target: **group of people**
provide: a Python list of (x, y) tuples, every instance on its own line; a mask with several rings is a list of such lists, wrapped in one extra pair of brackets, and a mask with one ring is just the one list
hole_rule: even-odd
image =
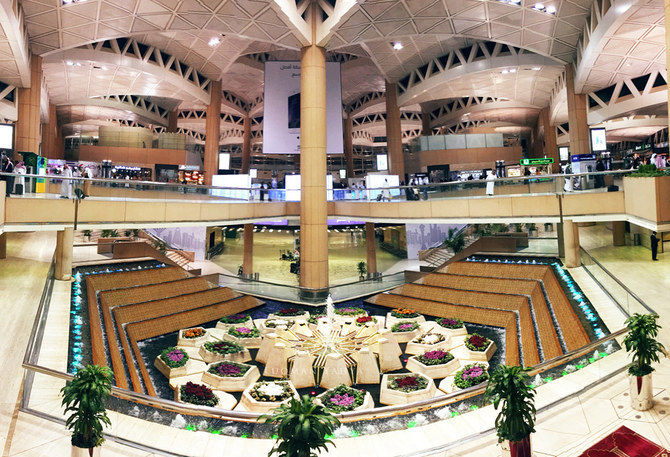
[[(64, 164), (60, 175), (65, 178), (89, 178), (90, 176), (89, 172), (81, 165), (78, 167), (71, 167), (67, 164)], [(64, 179), (61, 181), (60, 198), (73, 199), (73, 190), (80, 186), (80, 183), (73, 179)], [(83, 194), (87, 193), (82, 189)], [(85, 185), (81, 184), (81, 188)]]
[[(25, 178), (19, 177), (15, 181), (15, 176), (8, 176), (4, 175), (0, 178), (6, 183), (6, 197), (8, 197), (12, 194), (17, 194), (22, 195), (24, 191)], [(23, 161), (19, 161), (15, 166), (11, 160), (7, 155), (2, 155), (2, 165), (1, 169), (2, 173), (26, 174), (26, 167)]]

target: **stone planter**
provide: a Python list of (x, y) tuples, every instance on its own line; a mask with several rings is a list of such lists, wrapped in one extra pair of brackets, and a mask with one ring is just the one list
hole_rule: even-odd
[(397, 377), (401, 377), (408, 376), (408, 374), (386, 374), (382, 376), (380, 395), (380, 403), (387, 405), (406, 404), (435, 397), (436, 388), (432, 379), (428, 377), (423, 376), (428, 382), (427, 387), (423, 389), (411, 392), (402, 392), (388, 388), (388, 380)]
[(226, 377), (219, 376), (208, 371), (213, 364), (209, 364), (202, 376), (202, 382), (209, 385), (214, 389), (229, 392), (240, 392), (245, 390), (250, 385), (256, 382), (260, 377), (260, 372), (256, 366), (244, 364), (250, 367), (244, 375), (239, 377), (224, 376)]
[[(88, 457), (92, 454), (89, 454), (89, 448), (81, 448), (73, 445), (71, 448), (71, 457)], [(92, 457), (100, 457), (101, 453), (101, 446), (97, 446), (93, 448)]]
[(221, 329), (225, 332), (226, 332), (232, 327), (244, 327), (253, 328), (254, 324), (253, 320), (249, 317), (246, 321), (238, 323), (232, 324), (224, 323), (220, 321), (217, 322), (216, 327), (217, 329)]
[(262, 340), (262, 336), (254, 337), (237, 337), (226, 333), (224, 336), (224, 340), (231, 341), (239, 344), (247, 348), (260, 348)]
[(399, 322), (416, 322), (420, 324), (426, 322), (425, 316), (421, 315), (413, 318), (398, 318), (393, 316), (391, 312), (388, 312), (385, 321), (386, 327), (391, 328), (395, 324)]
[(433, 333), (442, 333), (451, 337), (462, 336), (467, 335), (467, 330), (465, 326), (460, 327), (455, 329), (451, 329), (443, 327), (436, 323), (432, 330)]
[[(215, 408), (230, 410), (234, 408), (237, 403), (237, 401), (234, 396), (225, 392), (218, 390), (212, 389), (213, 393), (219, 399), (218, 403)], [(175, 389), (175, 401), (190, 405), (197, 406), (203, 406), (190, 403), (181, 401), (181, 388), (182, 384), (178, 384)]]
[[(450, 346), (450, 339), (449, 335), (441, 334), (445, 337), (444, 341), (437, 342), (430, 344), (421, 343), (415, 342), (416, 338), (414, 338), (408, 342), (406, 348), (405, 353), (409, 354), (420, 355), (427, 351), (431, 351), (440, 349), (446, 351)], [(422, 333), (423, 336), (427, 334)], [(436, 335), (436, 333), (432, 333)]]
[(185, 376), (189, 373), (191, 363), (191, 359), (188, 360), (184, 366), (175, 368), (170, 368), (158, 355), (154, 361), (154, 365), (162, 374), (168, 378), (174, 378), (178, 377)]
[(653, 407), (652, 373), (649, 374), (641, 377), (635, 376), (629, 376), (629, 390), (631, 402), (631, 406), (634, 410), (641, 411), (645, 411)]
[(293, 325), (294, 321), (289, 320), (285, 319), (279, 319), (286, 323), (275, 327), (266, 327), (265, 322), (272, 319), (266, 319), (259, 323), (258, 327), (260, 331), (263, 336), (269, 333), (275, 332), (280, 329), (286, 330)]
[(417, 329), (412, 331), (404, 332), (392, 332), (393, 335), (398, 343), (406, 343), (410, 341), (420, 334), (423, 331), (419, 328)]
[(408, 361), (405, 368), (412, 372), (424, 374), (424, 375), (433, 379), (437, 379), (444, 378), (454, 373), (461, 368), (460, 361), (455, 358), (445, 364), (435, 365), (426, 365), (417, 360), (417, 356), (413, 356), (408, 358)]
[(306, 321), (309, 317), (309, 313), (306, 311), (302, 312), (304, 313), (294, 316), (284, 316), (273, 313), (268, 314), (267, 320), (268, 319), (281, 319), (290, 321), (294, 321), (301, 320)]
[(360, 313), (355, 315), (342, 315), (335, 313), (334, 314), (334, 319), (336, 322), (345, 323), (349, 323), (355, 321), (358, 317), (367, 316), (367, 312), (364, 311)]
[(243, 363), (251, 360), (250, 352), (246, 348), (240, 352), (229, 354), (222, 354), (211, 352), (205, 349), (204, 345), (199, 348), (199, 354), (202, 359), (205, 363), (209, 364), (226, 360), (235, 361), (233, 362)]
[(196, 338), (183, 338), (183, 332), (190, 329), (183, 329), (179, 331), (177, 346), (190, 347), (197, 347), (204, 343), (207, 339), (208, 333), (203, 327), (190, 327), (193, 328), (201, 328), (204, 332), (203, 336)]
[(485, 362), (488, 362), (497, 349), (495, 344), (492, 340), (490, 344), (485, 351), (472, 351), (464, 345), (463, 350), (464, 356), (469, 360)]
[[(366, 392), (364, 398), (362, 405), (353, 409), (352, 411), (359, 411), (364, 410), (371, 409), (375, 407), (372, 397), (369, 392)], [(327, 392), (324, 392), (316, 397), (316, 403), (323, 405), (322, 398)]]
[[(461, 365), (455, 369), (453, 373), (443, 379), (439, 384), (438, 388), (442, 391), (448, 394), (462, 389), (458, 387), (454, 384), (454, 376), (458, 370), (460, 370), (464, 366), (472, 363), (467, 363), (459, 361)], [(487, 371), (488, 371), (489, 366), (487, 362), (475, 362), (485, 366)]]
[[(240, 401), (240, 406), (245, 410), (250, 412), (267, 413), (284, 403), (288, 402), (290, 398), (277, 402), (262, 402), (254, 399), (249, 393), (250, 389), (256, 384), (252, 384), (246, 388), (242, 394), (242, 397)], [(299, 395), (290, 381), (283, 381), (288, 383), (293, 393), (293, 398), (299, 398)]]

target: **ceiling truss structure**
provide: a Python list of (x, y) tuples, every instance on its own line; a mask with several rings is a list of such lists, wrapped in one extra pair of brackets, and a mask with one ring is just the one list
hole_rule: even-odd
[(434, 109), (429, 113), (431, 129), (435, 129), (447, 125), (451, 125), (462, 118), (463, 116), (483, 110), (498, 109), (523, 108), (538, 108), (532, 105), (514, 102), (506, 98), (494, 97), (464, 97), (451, 100)]
[(17, 119), (17, 88), (12, 85), (8, 85), (0, 81), (0, 117), (5, 122), (15, 122)]
[(73, 100), (72, 102), (58, 106), (71, 105), (91, 105), (130, 111), (146, 119), (149, 123), (167, 126), (168, 122), (168, 110), (162, 107), (157, 103), (144, 96), (128, 95), (104, 95), (81, 100)]

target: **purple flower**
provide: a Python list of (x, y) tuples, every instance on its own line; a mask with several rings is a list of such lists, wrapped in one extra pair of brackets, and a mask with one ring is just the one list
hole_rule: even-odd
[(239, 366), (230, 364), (221, 364), (216, 367), (217, 372), (221, 375), (224, 376), (238, 375), (241, 371), (241, 369)]
[(476, 366), (474, 366), (463, 371), (462, 378), (465, 379), (473, 379), (477, 378), (483, 374), (483, 370), (482, 367)]
[(441, 359), (447, 356), (447, 352), (440, 350), (436, 350), (432, 351), (429, 351), (424, 353), (424, 355), (427, 359), (431, 359), (435, 360), (437, 359)]
[(175, 350), (173, 351), (168, 353), (167, 356), (171, 361), (178, 362), (183, 359), (184, 355), (180, 350)]
[(338, 394), (335, 395), (330, 398), (330, 402), (338, 406), (347, 406), (352, 405), (355, 401), (355, 397), (346, 393), (342, 395)]
[(246, 334), (251, 333), (251, 329), (250, 329), (246, 327), (237, 327), (235, 330), (239, 333)]
[(398, 328), (402, 331), (409, 331), (413, 329), (414, 325), (415, 324), (400, 324)]

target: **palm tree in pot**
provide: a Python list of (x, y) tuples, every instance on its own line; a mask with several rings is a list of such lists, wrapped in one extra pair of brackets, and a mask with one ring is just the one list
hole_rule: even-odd
[(327, 444), (335, 444), (327, 437), (333, 435), (334, 429), (341, 424), (337, 419), (322, 406), (316, 403), (308, 395), (303, 395), (301, 399), (292, 398), (288, 404), (283, 404), (270, 415), (261, 416), (260, 420), (267, 424), (278, 424), (276, 444), (267, 455), (271, 456), (275, 454), (280, 457), (316, 457), (319, 450), (327, 451)]
[(656, 338), (661, 327), (657, 324), (658, 314), (643, 314), (635, 313), (624, 322), (629, 330), (623, 341), (625, 348), (632, 356), (632, 362), (628, 370), (630, 377), (630, 395), (632, 408), (641, 411), (650, 409), (653, 405), (652, 382), (651, 374), (654, 370), (650, 363), (660, 361), (659, 355), (665, 354), (665, 348)]
[(491, 401), (496, 410), (500, 405), (500, 411), (495, 421), (499, 442), (503, 443), (503, 456), (520, 457), (532, 457), (530, 434), (534, 432), (536, 410), (534, 404), (535, 389), (529, 385), (530, 381), (527, 373), (529, 369), (516, 366), (510, 366), (500, 365), (492, 374), (488, 382), (485, 394), (486, 401)]
[(92, 457), (95, 449), (99, 447), (104, 440), (103, 433), (103, 427), (112, 423), (107, 415), (104, 403), (110, 396), (112, 372), (108, 366), (88, 365), (84, 368), (79, 370), (71, 381), (70, 381), (60, 390), (63, 397), (62, 404), (65, 408), (65, 414), (70, 413), (66, 421), (66, 426), (72, 433), (73, 455), (85, 455), (78, 451), (88, 449), (88, 455)]
[(357, 264), (357, 270), (359, 274), (359, 279), (361, 280), (365, 279), (365, 276), (367, 272), (367, 268), (366, 263), (367, 262), (361, 261)]

